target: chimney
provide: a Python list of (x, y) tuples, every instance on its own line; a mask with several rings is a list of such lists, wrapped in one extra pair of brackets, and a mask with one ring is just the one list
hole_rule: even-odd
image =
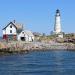
[(17, 21), (13, 20), (13, 24), (14, 23)]

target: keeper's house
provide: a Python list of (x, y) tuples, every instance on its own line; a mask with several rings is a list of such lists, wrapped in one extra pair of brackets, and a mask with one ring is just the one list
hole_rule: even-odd
[(13, 22), (9, 22), (3, 29), (3, 39), (8, 40), (17, 40), (17, 36), (23, 29), (23, 25), (15, 22), (15, 19)]
[(15, 22), (15, 19), (13, 22), (9, 22), (6, 26), (6, 27), (3, 28), (3, 39), (6, 40), (14, 40), (23, 41), (30, 42), (34, 41), (34, 36), (32, 32), (28, 30), (23, 30), (23, 25)]

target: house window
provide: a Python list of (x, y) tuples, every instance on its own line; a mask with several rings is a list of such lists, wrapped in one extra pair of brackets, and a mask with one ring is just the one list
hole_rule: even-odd
[(12, 33), (12, 30), (10, 30), (10, 33)]
[(10, 25), (10, 28), (12, 28), (12, 25)]

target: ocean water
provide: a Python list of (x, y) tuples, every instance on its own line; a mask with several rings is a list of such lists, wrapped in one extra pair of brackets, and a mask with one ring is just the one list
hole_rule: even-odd
[(27, 54), (19, 54), (9, 55), (3, 56), (5, 55), (0, 56), (0, 75), (75, 75), (75, 51), (67, 51), (61, 50), (63, 51), (56, 50), (58, 51), (38, 51), (30, 52)]

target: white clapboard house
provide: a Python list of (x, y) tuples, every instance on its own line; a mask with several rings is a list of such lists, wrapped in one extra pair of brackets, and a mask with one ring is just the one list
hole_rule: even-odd
[(17, 40), (17, 34), (19, 34), (23, 29), (23, 25), (15, 22), (15, 19), (13, 22), (9, 22), (3, 29), (3, 39), (8, 40)]
[(23, 29), (23, 25), (19, 23), (16, 23), (15, 20), (13, 22), (9, 22), (3, 29), (3, 39), (8, 40), (16, 40), (20, 41), (18, 40), (23, 41), (33, 41), (34, 40), (34, 36), (32, 32), (27, 30), (24, 31)]

